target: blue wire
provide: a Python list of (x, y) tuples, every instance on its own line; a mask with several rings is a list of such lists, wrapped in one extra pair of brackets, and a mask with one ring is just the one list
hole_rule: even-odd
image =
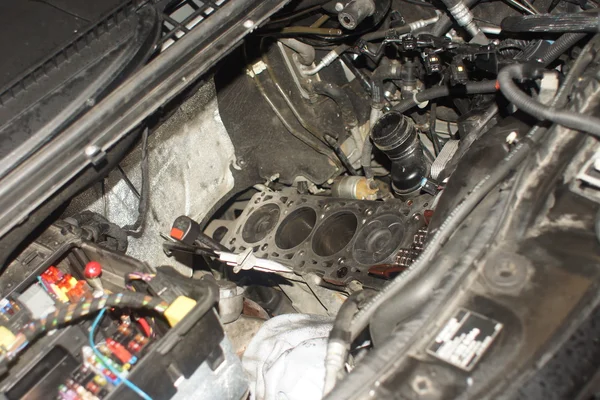
[(105, 357), (96, 347), (94, 340), (94, 335), (96, 330), (106, 311), (106, 307), (100, 311), (98, 315), (94, 321), (89, 332), (89, 342), (92, 349), (95, 354), (100, 360), (102, 364), (114, 374), (127, 386), (145, 400), (151, 400), (153, 399), (149, 396), (137, 386), (133, 383), (124, 377), (113, 367), (108, 363)]

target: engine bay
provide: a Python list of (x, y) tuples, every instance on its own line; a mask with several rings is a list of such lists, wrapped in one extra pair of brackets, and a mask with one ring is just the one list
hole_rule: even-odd
[[(600, 394), (598, 346), (600, 215), (599, 145), (600, 64), (599, 5), (595, 1), (505, 0), (297, 0), (275, 6), (257, 5), (250, 16), (222, 26), (230, 35), (245, 28), (237, 46), (229, 41), (215, 66), (206, 73), (191, 69), (175, 82), (166, 77), (157, 87), (186, 86), (171, 93), (119, 135), (131, 143), (117, 156), (91, 144), (81, 147), (98, 175), (41, 222), (9, 253), (0, 280), (0, 391), (6, 399), (288, 399), (427, 399), (498, 398), (591, 399)], [(235, 7), (226, 2), (185, 1), (161, 3), (160, 23), (170, 24), (154, 45), (145, 68), (178, 52), (200, 20)], [(67, 132), (76, 133), (76, 120)]]

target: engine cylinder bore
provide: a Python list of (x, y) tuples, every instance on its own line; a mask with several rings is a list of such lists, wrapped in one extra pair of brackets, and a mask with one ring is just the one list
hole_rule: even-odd
[(366, 224), (359, 230), (353, 249), (353, 256), (359, 263), (367, 265), (374, 265), (383, 261), (395, 252), (402, 243), (405, 235), (405, 221), (397, 215), (391, 214), (385, 214), (377, 217)]
[(242, 232), (242, 238), (248, 243), (255, 243), (264, 239), (277, 225), (280, 214), (280, 208), (274, 204), (268, 204), (259, 208), (252, 213), (244, 225)]
[(328, 257), (336, 254), (345, 248), (351, 241), (357, 231), (358, 223), (357, 217), (352, 212), (340, 212), (329, 217), (318, 227), (312, 239), (312, 249), (315, 254), (321, 257)]
[(288, 250), (298, 246), (308, 238), (312, 231), (317, 221), (317, 214), (312, 208), (304, 207), (296, 210), (286, 217), (280, 225), (275, 235), (275, 244), (281, 249)]
[(424, 155), (421, 142), (418, 137), (416, 129), (412, 120), (400, 113), (391, 111), (385, 114), (376, 122), (372, 129), (371, 136), (376, 147), (384, 153), (392, 162), (392, 169), (391, 174), (394, 191), (399, 195), (405, 197), (417, 195), (425, 182), (429, 171), (429, 166)]

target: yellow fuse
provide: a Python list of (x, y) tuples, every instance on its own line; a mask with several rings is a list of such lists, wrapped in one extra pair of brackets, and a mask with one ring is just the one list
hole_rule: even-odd
[(3, 326), (0, 326), (0, 347), (6, 349), (7, 349), (15, 342), (16, 338), (14, 334), (7, 328)]
[(196, 305), (196, 301), (187, 297), (183, 296), (179, 296), (165, 311), (164, 315), (167, 320), (172, 327), (182, 320), (192, 308)]

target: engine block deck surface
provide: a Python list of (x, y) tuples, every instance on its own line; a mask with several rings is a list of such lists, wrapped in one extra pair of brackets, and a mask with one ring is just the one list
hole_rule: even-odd
[(394, 199), (384, 202), (354, 200), (305, 195), (300, 195), (293, 191), (283, 192), (262, 192), (253, 196), (242, 213), (230, 227), (222, 242), (234, 252), (242, 252), (251, 247), (257, 256), (276, 260), (292, 268), (297, 274), (316, 273), (329, 283), (343, 285), (355, 279), (366, 286), (381, 287), (385, 281), (369, 275), (369, 268), (378, 265), (395, 263), (399, 250), (411, 245), (414, 235), (423, 224), (422, 212), (428, 205), (425, 200), (406, 202)]

